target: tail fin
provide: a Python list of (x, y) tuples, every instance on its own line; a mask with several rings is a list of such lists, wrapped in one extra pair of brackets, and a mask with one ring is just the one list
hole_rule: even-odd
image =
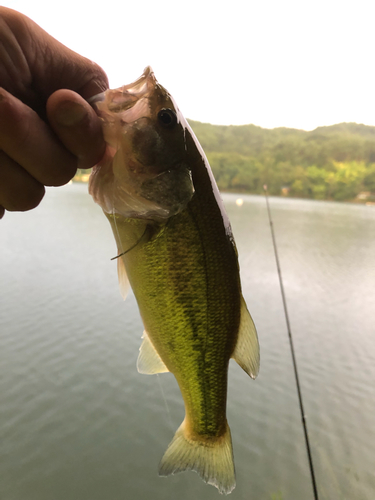
[(236, 486), (231, 436), (228, 424), (224, 435), (214, 439), (210, 438), (202, 440), (196, 440), (187, 436), (186, 429), (185, 420), (184, 420), (167, 449), (159, 465), (159, 476), (166, 476), (187, 470), (196, 471), (202, 478), (205, 482), (214, 486), (218, 489), (221, 494), (229, 494)]

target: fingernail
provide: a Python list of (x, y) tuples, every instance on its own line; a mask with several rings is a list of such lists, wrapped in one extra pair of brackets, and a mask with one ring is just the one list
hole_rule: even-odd
[(61, 125), (65, 126), (69, 126), (76, 125), (82, 121), (85, 116), (87, 116), (87, 110), (81, 105), (75, 102), (70, 101), (66, 101), (61, 103), (55, 112), (55, 118), (57, 122)]

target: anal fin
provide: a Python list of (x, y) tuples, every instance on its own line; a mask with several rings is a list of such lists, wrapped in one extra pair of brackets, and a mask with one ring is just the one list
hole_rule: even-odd
[(157, 352), (152, 343), (146, 331), (144, 331), (142, 345), (141, 343), (140, 351), (137, 362), (137, 368), (139, 373), (146, 374), (154, 374), (167, 372), (169, 371)]
[(259, 362), (260, 360), (258, 339), (256, 329), (243, 297), (241, 297), (241, 316), (238, 337), (236, 346), (232, 355), (232, 357), (251, 378), (255, 379), (259, 371)]

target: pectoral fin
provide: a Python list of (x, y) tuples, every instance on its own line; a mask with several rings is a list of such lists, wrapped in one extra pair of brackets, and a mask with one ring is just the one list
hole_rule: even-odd
[(124, 300), (126, 299), (128, 293), (130, 288), (130, 284), (127, 275), (124, 262), (122, 258), (120, 256), (117, 260), (117, 267), (119, 284), (120, 292)]
[(241, 309), (241, 315), (239, 331), (237, 343), (234, 351), (232, 357), (251, 378), (255, 379), (259, 371), (259, 347), (256, 329), (245, 302), (242, 296)]
[(137, 362), (137, 368), (139, 373), (146, 374), (154, 374), (161, 373), (169, 371), (157, 352), (154, 347), (148, 336), (146, 331), (144, 331), (142, 345), (141, 343), (140, 351)]

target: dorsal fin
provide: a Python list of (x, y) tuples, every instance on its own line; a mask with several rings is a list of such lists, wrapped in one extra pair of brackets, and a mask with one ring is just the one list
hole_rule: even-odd
[(169, 371), (157, 352), (152, 343), (146, 331), (145, 330), (142, 337), (143, 341), (140, 348), (140, 351), (137, 362), (137, 368), (139, 373), (146, 374), (154, 374), (167, 372)]
[(243, 297), (241, 297), (241, 317), (237, 342), (232, 357), (251, 378), (255, 379), (259, 371), (259, 347), (256, 329), (252, 319), (249, 313)]

